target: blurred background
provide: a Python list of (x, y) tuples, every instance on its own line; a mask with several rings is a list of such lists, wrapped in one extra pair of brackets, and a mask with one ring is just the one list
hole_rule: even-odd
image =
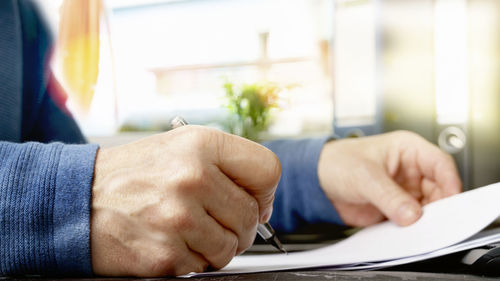
[[(254, 114), (265, 115), (257, 139), (263, 140), (286, 137), (304, 137), (332, 134), (342, 137), (356, 137), (403, 129), (417, 132), (454, 156), (466, 189), (482, 186), (500, 180), (500, 36), (500, 2), (492, 0), (141, 0), (39, 0), (57, 39), (52, 67), (71, 97), (68, 104), (88, 138), (105, 146), (121, 143), (160, 131), (168, 130), (170, 119), (180, 114), (192, 123), (206, 125), (238, 133), (237, 120), (256, 125)], [(270, 93), (273, 99), (261, 99)], [(255, 110), (269, 106), (269, 111)], [(255, 108), (251, 97), (257, 97)]]

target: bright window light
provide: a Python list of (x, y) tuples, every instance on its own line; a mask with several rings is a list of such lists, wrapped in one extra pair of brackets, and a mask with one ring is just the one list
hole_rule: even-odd
[(468, 86), (467, 63), (467, 0), (435, 0), (435, 78), (436, 100), (437, 122), (440, 124), (462, 124), (466, 122), (468, 118)]

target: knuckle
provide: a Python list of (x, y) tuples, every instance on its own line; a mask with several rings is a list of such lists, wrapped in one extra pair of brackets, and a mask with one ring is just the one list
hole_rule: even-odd
[(259, 218), (259, 206), (257, 202), (253, 197), (249, 196), (245, 196), (244, 201), (247, 201), (242, 204), (243, 209), (242, 210), (244, 215), (242, 220), (243, 226), (244, 231), (248, 231), (248, 230), (253, 228), (257, 225)]
[(192, 150), (202, 152), (204, 147), (211, 142), (209, 140), (211, 133), (212, 129), (200, 126), (192, 125), (187, 125), (168, 132), (167, 134), (173, 134), (177, 138), (179, 138), (182, 142), (184, 144)]
[(420, 136), (410, 131), (404, 130), (398, 130), (393, 132), (394, 135), (400, 137), (398, 138), (405, 139), (417, 138)]
[(206, 167), (200, 164), (194, 163), (190, 163), (179, 172), (174, 180), (174, 186), (176, 190), (180, 193), (185, 195), (190, 196), (201, 193), (204, 188), (206, 188), (206, 179), (208, 178), (209, 174)]
[(238, 247), (238, 238), (232, 233), (228, 233), (230, 234), (225, 234), (226, 238), (222, 239), (223, 243), (218, 247), (218, 251), (213, 257), (209, 259), (213, 267), (218, 269), (222, 268), (229, 263), (236, 254)]
[(392, 191), (388, 191), (386, 197), (387, 197), (386, 204), (388, 210), (393, 210), (395, 211), (402, 203), (408, 199), (408, 197), (403, 195), (402, 193), (398, 192), (395, 190), (390, 190)]
[(188, 269), (187, 272), (183, 272), (182, 274), (176, 274), (177, 276), (187, 274), (193, 272), (201, 273), (206, 271), (209, 265), (207, 262), (199, 262), (195, 264), (194, 264), (191, 269)]
[(199, 266), (198, 272), (203, 272), (207, 271), (208, 267), (209, 267), (209, 263), (207, 262), (202, 262), (204, 263), (200, 263)]
[(254, 227), (254, 230), (247, 233), (248, 234), (244, 236), (246, 237), (242, 237), (239, 239), (236, 251), (236, 254), (239, 254), (251, 247), (255, 239), (256, 234), (256, 230)]
[(191, 132), (189, 140), (190, 142), (191, 147), (192, 147), (200, 151), (202, 151), (212, 144), (214, 140), (214, 137), (217, 135), (215, 130), (208, 128), (196, 126), (193, 126)]
[(174, 229), (179, 232), (183, 233), (184, 232), (195, 231), (196, 229), (196, 221), (193, 215), (188, 211), (181, 211), (174, 215), (171, 219), (171, 223)]
[(177, 276), (179, 276), (188, 274), (194, 272), (199, 273), (203, 272), (207, 269), (209, 264), (204, 262), (198, 262), (193, 264), (192, 261), (181, 264), (173, 269), (173, 273), (168, 275)]
[(206, 141), (206, 139), (207, 135), (205, 130), (200, 128), (195, 128), (194, 130), (193, 128), (191, 139), (192, 145), (193, 145), (197, 148), (202, 147)]
[(197, 261), (190, 256), (187, 252), (178, 251), (170, 249), (162, 253), (157, 254), (153, 256), (153, 260), (148, 268), (146, 266), (143, 276), (155, 277), (170, 276), (177, 276), (187, 274), (193, 272), (201, 272), (205, 271), (209, 264), (204, 261)]
[(224, 159), (228, 149), (230, 146), (229, 142), (230, 140), (227, 135), (220, 133), (218, 134), (213, 134), (212, 138), (214, 141), (216, 149), (217, 157), (218, 162), (221, 162), (223, 158)]

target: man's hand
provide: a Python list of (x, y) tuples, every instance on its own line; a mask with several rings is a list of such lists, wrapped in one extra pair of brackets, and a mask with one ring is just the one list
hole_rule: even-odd
[(163, 134), (151, 137), (138, 142), (110, 149), (101, 149), (97, 156), (93, 189), (91, 220), (91, 251), (93, 270), (98, 275), (158, 276), (186, 274), (190, 272), (203, 272), (208, 266), (219, 268), (224, 266), (236, 255), (251, 246), (255, 237), (257, 224), (268, 220), (271, 215), (275, 189), (280, 178), (281, 168), (278, 158), (270, 151), (262, 146), (242, 138), (214, 130), (195, 126), (185, 126)]
[(337, 140), (325, 144), (319, 160), (318, 172), (320, 183), (325, 192), (336, 208), (343, 221), (349, 226), (368, 226), (387, 218), (402, 226), (414, 223), (422, 215), (422, 205), (453, 195), (461, 191), (461, 182), (454, 163), (452, 157), (416, 134), (402, 131), (364, 138)]

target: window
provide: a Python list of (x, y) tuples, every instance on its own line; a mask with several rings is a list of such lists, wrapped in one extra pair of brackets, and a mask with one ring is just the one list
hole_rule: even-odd
[[(146, 130), (163, 129), (172, 117), (179, 114), (194, 123), (220, 126), (227, 113), (223, 106), (224, 82), (249, 83), (272, 81), (284, 86), (298, 85), (285, 94), (288, 102), (276, 118), (276, 125), (270, 130), (273, 135), (286, 135), (326, 133), (330, 131), (332, 121), (330, 44), (333, 21), (333, 0), (187, 0), (183, 1), (108, 1), (111, 36), (110, 45), (103, 39), (99, 80), (89, 115), (79, 121), (87, 134), (112, 134), (120, 128)], [(117, 94), (115, 98), (111, 93), (115, 84)]]

